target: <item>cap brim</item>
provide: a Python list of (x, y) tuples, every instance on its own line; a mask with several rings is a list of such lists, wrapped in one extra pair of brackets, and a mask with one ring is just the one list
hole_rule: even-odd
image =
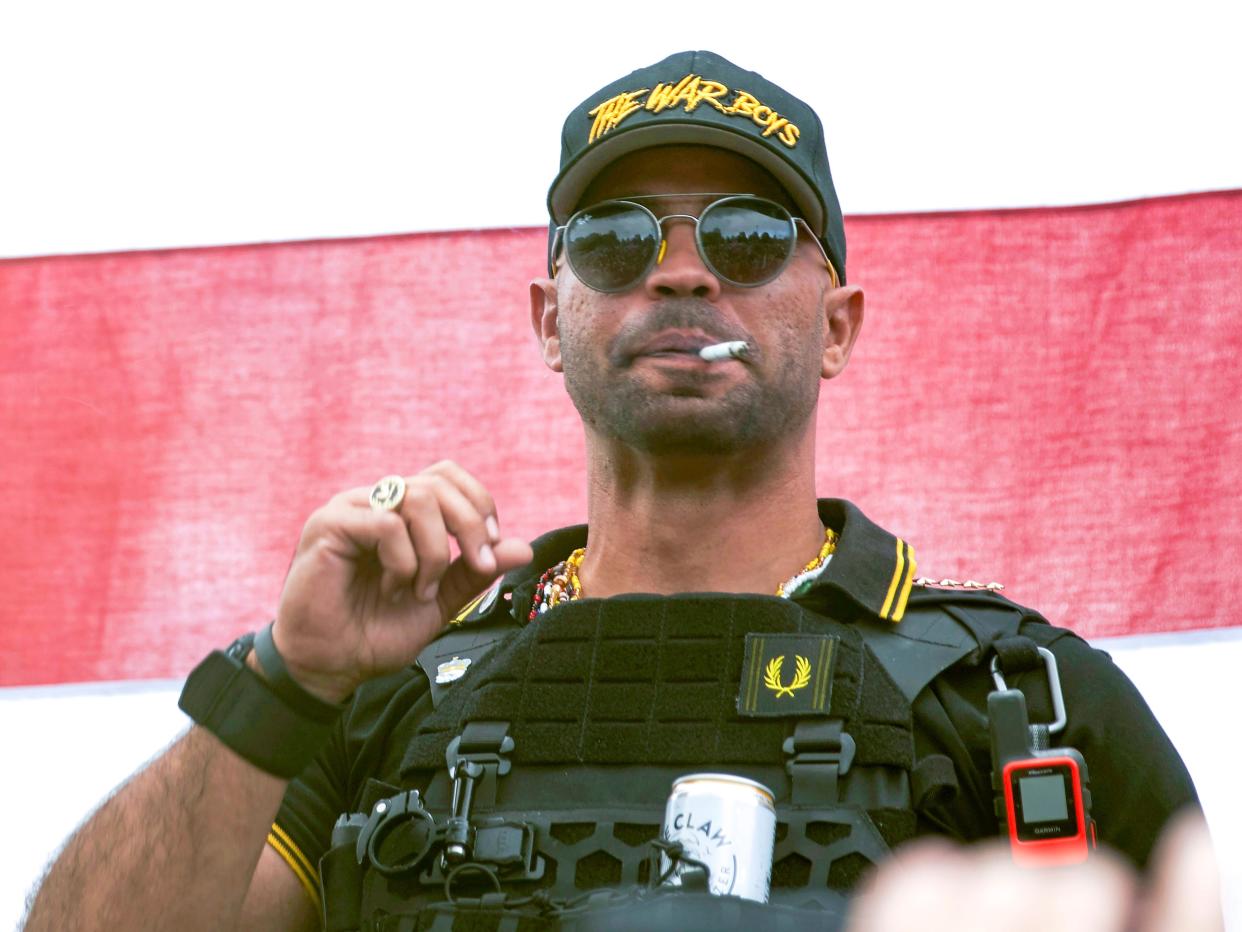
[(562, 170), (549, 192), (548, 209), (556, 224), (563, 224), (573, 212), (590, 183), (607, 165), (627, 154), (641, 149), (670, 145), (706, 145), (735, 152), (755, 162), (769, 172), (787, 191), (813, 230), (824, 231), (824, 209), (813, 186), (800, 172), (767, 145), (756, 141), (753, 136), (698, 122), (692, 123), (666, 121), (656, 125), (648, 125), (617, 131), (589, 146), (577, 159)]

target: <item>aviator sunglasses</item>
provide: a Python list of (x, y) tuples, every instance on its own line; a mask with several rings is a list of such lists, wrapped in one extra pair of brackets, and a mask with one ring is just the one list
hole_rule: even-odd
[(673, 214), (658, 217), (640, 202), (667, 197), (717, 196), (676, 194), (643, 196), (606, 201), (575, 212), (555, 233), (550, 254), (555, 258), (561, 248), (576, 277), (591, 288), (604, 293), (623, 292), (635, 286), (663, 259), (667, 244), (661, 225), (672, 220), (686, 220), (696, 224), (695, 241), (703, 263), (719, 280), (741, 287), (758, 287), (779, 276), (795, 253), (798, 236), (797, 224), (802, 224), (821, 251), (835, 287), (840, 281), (824, 247), (803, 218), (794, 218), (781, 204), (751, 195), (725, 195), (709, 203), (699, 215)]

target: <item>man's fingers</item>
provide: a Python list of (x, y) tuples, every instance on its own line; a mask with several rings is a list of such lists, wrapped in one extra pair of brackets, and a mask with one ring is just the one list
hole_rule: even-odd
[(417, 558), (418, 566), (413, 582), (415, 595), (420, 601), (429, 601), (436, 597), (440, 580), (449, 565), (451, 554), (448, 533), (438, 497), (425, 485), (416, 485), (407, 488), (406, 496), (400, 508), (400, 514), (404, 521)]
[(426, 480), (426, 487), (437, 499), (446, 528), (457, 541), (461, 554), (477, 573), (487, 576), (494, 576), (497, 571), (497, 564), (484, 514), (479, 511), (474, 502), (463, 493), (460, 488), (447, 478), (436, 476)]
[(529, 543), (521, 538), (504, 538), (498, 542), (494, 549), (498, 564), (497, 573), (506, 573), (511, 570), (528, 564), (533, 558), (533, 552)]
[(340, 502), (356, 508), (365, 507), (371, 510), (370, 501), (370, 496), (373, 486), (360, 486), (343, 491), (333, 498), (332, 502)]
[(418, 564), (406, 525), (399, 515), (387, 512), (377, 512), (344, 505), (342, 507), (325, 509), (322, 519), (324, 528), (334, 528), (346, 539), (356, 554), (374, 552), (378, 558), (382, 569), (381, 595), (389, 597), (412, 579)]
[(494, 500), (482, 482), (455, 462), (446, 460), (429, 467), (424, 473), (440, 476), (452, 483), (471, 504), (475, 510), (483, 519), (487, 533), (488, 542), (494, 544), (499, 542), (500, 536), (497, 512)]
[(489, 574), (479, 573), (460, 557), (452, 562), (441, 583), (439, 599), (447, 617), (451, 617), (472, 598), (489, 585), (497, 576), (530, 562), (533, 556), (530, 546), (526, 541), (516, 538), (507, 538), (499, 541), (493, 549), (496, 559), (496, 571)]
[[(494, 500), (483, 484), (466, 470), (452, 461), (442, 461), (417, 474), (404, 477), (407, 492), (399, 509), (409, 518), (405, 503), (427, 491), (435, 495), (444, 513), (444, 521), (450, 532), (457, 540), (462, 552), (483, 572), (490, 572), (490, 547), (500, 540), (500, 529)], [(358, 507), (370, 507), (370, 487), (358, 487), (341, 494), (342, 499)]]
[[(451, 605), (463, 589), (470, 589), (467, 597), (507, 570), (530, 560), (529, 549), (523, 541), (515, 552), (512, 541), (504, 561), (496, 551), (502, 541), (493, 498), (480, 481), (456, 463), (444, 461), (406, 478), (406, 493), (395, 513), (405, 523), (409, 544), (406, 548), (387, 538), (375, 540), (383, 568), (381, 591), (386, 598), (409, 583), (420, 602), (435, 599), (451, 561), (450, 537), (456, 541), (465, 565), (454, 573), (453, 594), (441, 596), (442, 604)], [(355, 513), (378, 514), (370, 507), (370, 487), (359, 486), (339, 494), (328, 508), (351, 508)], [(368, 521), (351, 523), (363, 541)]]

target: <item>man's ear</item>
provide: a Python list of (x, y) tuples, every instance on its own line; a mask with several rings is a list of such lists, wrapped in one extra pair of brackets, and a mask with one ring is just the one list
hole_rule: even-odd
[(545, 364), (553, 371), (562, 372), (558, 323), (558, 302), (556, 281), (549, 278), (537, 278), (530, 283), (531, 323), (535, 335), (541, 346)]
[(822, 377), (829, 380), (840, 374), (845, 368), (854, 344), (862, 327), (864, 315), (864, 295), (862, 289), (856, 286), (843, 286), (825, 291), (823, 304), (825, 313), (824, 346), (822, 361)]

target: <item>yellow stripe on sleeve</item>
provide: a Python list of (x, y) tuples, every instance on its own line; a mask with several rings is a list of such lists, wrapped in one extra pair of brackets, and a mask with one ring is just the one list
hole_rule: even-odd
[(318, 914), (322, 911), (317, 872), (303, 853), (287, 834), (278, 825), (273, 824), (266, 841), (285, 861), (291, 868), (310, 898), (313, 907)]
[(902, 579), (905, 566), (905, 560), (903, 554), (902, 539), (896, 539), (896, 566), (886, 596), (879, 613), (881, 618), (889, 618), (889, 612)]
[(906, 549), (908, 560), (908, 567), (905, 575), (905, 579), (892, 612), (891, 621), (897, 623), (903, 619), (917, 570), (917, 563), (913, 549), (907, 542)]
[(279, 825), (274, 823), (271, 828), (271, 832), (299, 862), (303, 869), (309, 877), (317, 880), (317, 870), (288, 834)]

